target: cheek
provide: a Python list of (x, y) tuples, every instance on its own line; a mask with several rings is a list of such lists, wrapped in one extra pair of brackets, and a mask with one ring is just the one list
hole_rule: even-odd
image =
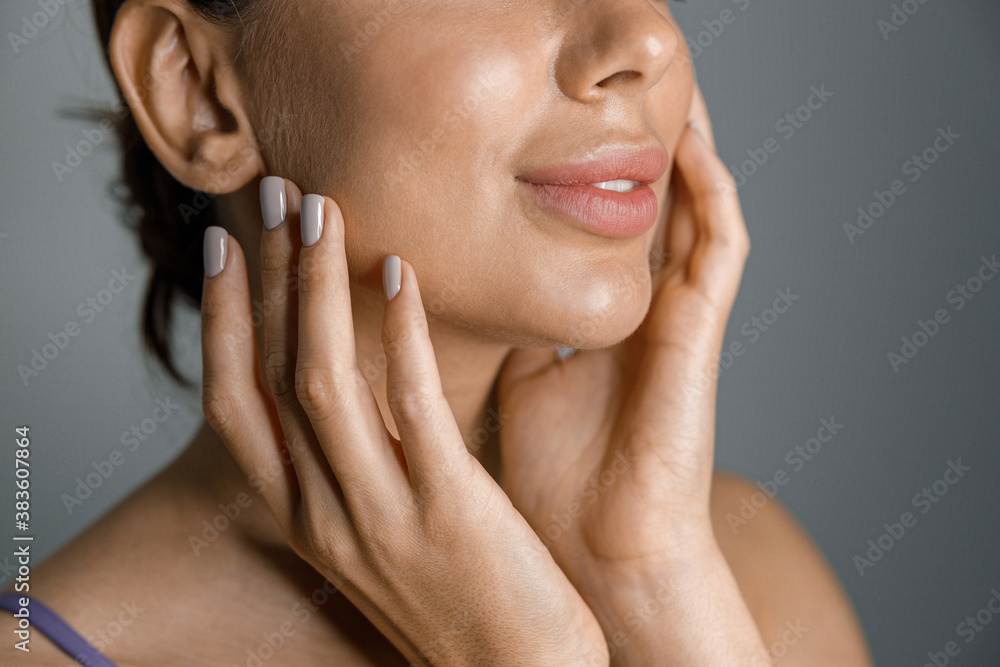
[[(416, 46), (403, 43), (395, 50), (371, 55), (358, 82), (338, 104), (348, 122), (325, 134), (324, 146), (315, 146), (313, 162), (322, 173), (323, 192), (339, 200), (348, 224), (348, 249), (360, 274), (390, 251), (410, 260), (431, 281), (448, 271), (453, 279), (474, 271), (484, 258), (510, 243), (511, 230), (504, 218), (515, 183), (509, 157), (526, 116), (543, 103), (546, 78), (533, 65), (502, 47), (471, 43)], [(323, 154), (339, 156), (328, 160)]]
[[(497, 165), (504, 159), (504, 147), (511, 143), (531, 106), (539, 104), (546, 83), (532, 74), (532, 65), (503, 50), (470, 46), (437, 49), (419, 58), (401, 58), (392, 62), (390, 71), (372, 72), (379, 89), (367, 100), (371, 116), (379, 118), (375, 160), (411, 175), (409, 167), (432, 166), (427, 171), (436, 171), (451, 178), (464, 175), (467, 168), (476, 167), (476, 173), (468, 173), (471, 182), (482, 181), (483, 160)], [(394, 185), (399, 183), (390, 170), (384, 180)]]
[[(336, 57), (300, 65), (296, 70), (309, 73), (308, 104), (291, 104), (303, 118), (297, 137), (300, 153), (295, 158), (303, 189), (335, 197), (345, 214), (348, 253), (352, 277), (374, 290), (380, 289), (380, 261), (391, 252), (411, 261), (417, 271), (425, 304), (433, 313), (505, 339), (530, 344), (558, 341), (582, 347), (611, 345), (637, 327), (649, 304), (648, 264), (642, 243), (611, 246), (593, 239), (574, 240), (526, 220), (516, 193), (515, 154), (543, 127), (558, 127), (559, 115), (553, 116), (548, 63), (554, 46), (527, 24), (509, 34), (467, 35), (464, 41), (446, 35), (456, 33), (414, 24), (398, 32), (389, 24), (370, 47), (356, 56), (347, 75), (331, 73), (344, 64)], [(673, 86), (683, 85), (682, 79), (661, 82), (650, 129), (661, 136), (670, 152), (677, 141), (669, 132), (687, 116)], [(568, 146), (575, 139), (571, 132), (564, 137)]]

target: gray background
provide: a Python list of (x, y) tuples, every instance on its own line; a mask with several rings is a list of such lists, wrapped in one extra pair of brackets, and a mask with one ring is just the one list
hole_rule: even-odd
[[(1000, 618), (966, 641), (955, 626), (984, 607), (1000, 581), (998, 410), (1000, 280), (988, 282), (960, 311), (946, 299), (947, 292), (976, 274), (981, 257), (1000, 252), (996, 109), (1000, 96), (1000, 6), (993, 0), (929, 0), (886, 40), (877, 25), (892, 14), (893, 2), (700, 0), (671, 7), (689, 36), (703, 45), (694, 62), (714, 121), (721, 157), (735, 169), (772, 136), (781, 148), (739, 188), (753, 246), (726, 339), (745, 343), (746, 352), (720, 373), (717, 463), (763, 480), (785, 470), (789, 480), (777, 492), (824, 549), (858, 609), (879, 665), (921, 665), (952, 640), (961, 648), (952, 665), (1000, 665)], [(185, 395), (142, 357), (137, 320), (146, 270), (108, 195), (118, 157), (108, 140), (60, 180), (51, 168), (98, 123), (60, 118), (60, 109), (113, 103), (110, 81), (100, 58), (86, 2), (71, 1), (16, 54), (8, 36), (0, 42), (0, 116), (3, 120), (0, 172), (0, 278), (3, 319), (0, 388), (3, 452), (11, 451), (14, 425), (31, 425), (35, 551), (43, 557), (59, 547), (179, 453), (201, 418), (197, 393)], [(117, 448), (122, 434), (152, 415), (156, 400), (169, 397), (185, 406), (163, 423), (70, 514), (62, 499)], [(941, 307), (951, 318), (897, 374), (886, 357)], [(850, 242), (843, 227), (898, 178), (907, 190), (864, 234)], [(853, 560), (908, 510), (918, 521), (862, 577)], [(26, 386), (16, 370), (71, 321), (81, 332)], [(902, 171), (905, 161), (931, 147), (940, 127), (961, 136), (915, 184)], [(958, 459), (971, 469), (924, 515), (910, 501)], [(845, 427), (798, 471), (786, 457), (832, 416)], [(834, 94), (791, 138), (775, 124), (807, 101), (812, 85)], [(77, 305), (100, 294), (117, 268), (137, 277), (88, 323)], [(754, 341), (744, 332), (785, 287), (800, 298)], [(36, 0), (9, 0), (0, 5), (0, 33), (18, 32), (39, 7)], [(177, 343), (189, 372), (199, 373), (197, 315), (179, 321)], [(14, 494), (9, 463), (4, 462), (0, 491), (5, 507)], [(713, 35), (706, 26), (728, 8), (732, 20)], [(0, 585), (8, 585), (10, 557), (0, 556)], [(10, 545), (11, 521), (2, 520), (2, 538)]]

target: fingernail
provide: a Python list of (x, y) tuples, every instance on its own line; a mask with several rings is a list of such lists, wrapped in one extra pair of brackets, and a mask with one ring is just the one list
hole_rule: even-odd
[(324, 216), (324, 199), (321, 195), (309, 194), (302, 197), (300, 218), (301, 224), (301, 233), (303, 245), (307, 247), (311, 246), (318, 242), (323, 232)]
[(226, 265), (228, 233), (224, 228), (217, 226), (208, 226), (205, 231), (203, 239), (203, 257), (205, 273), (210, 279), (220, 273)]
[(382, 270), (382, 276), (383, 284), (386, 300), (390, 301), (397, 295), (400, 290), (401, 284), (401, 261), (399, 256), (395, 255), (389, 255), (384, 259)]
[(260, 185), (260, 199), (262, 215), (266, 229), (273, 230), (285, 221), (287, 210), (287, 202), (284, 178), (276, 176), (269, 176), (262, 179)]
[(559, 360), (563, 361), (573, 355), (577, 350), (574, 348), (558, 348), (557, 353)]
[(702, 140), (706, 140), (705, 135), (699, 123), (693, 119), (689, 119), (688, 124), (698, 135)]

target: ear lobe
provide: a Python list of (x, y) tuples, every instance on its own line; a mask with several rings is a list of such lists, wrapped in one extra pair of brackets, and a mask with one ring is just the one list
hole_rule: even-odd
[(109, 46), (112, 68), (147, 145), (175, 179), (192, 189), (214, 194), (225, 194), (239, 189), (262, 172), (262, 163), (252, 128), (245, 113), (236, 69), (231, 63), (228, 50), (235, 37), (225, 28), (210, 22), (183, 4), (165, 0), (131, 0), (123, 5), (115, 19)]

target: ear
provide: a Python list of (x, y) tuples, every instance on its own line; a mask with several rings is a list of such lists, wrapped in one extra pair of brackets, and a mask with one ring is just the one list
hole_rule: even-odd
[(226, 27), (208, 21), (185, 3), (174, 0), (128, 0), (117, 13), (109, 44), (109, 52), (112, 68), (140, 131), (151, 150), (175, 179), (192, 189), (214, 194), (225, 194), (239, 189), (263, 172), (263, 160), (246, 112), (246, 104), (234, 59), (240, 37)]

